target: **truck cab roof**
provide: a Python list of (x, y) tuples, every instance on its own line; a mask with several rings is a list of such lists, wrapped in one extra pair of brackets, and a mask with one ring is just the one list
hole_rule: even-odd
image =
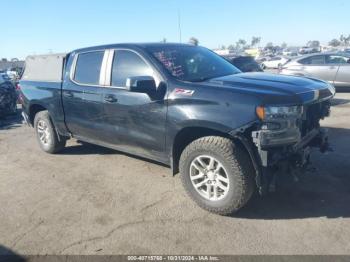
[(111, 44), (95, 46), (77, 49), (72, 52), (83, 52), (100, 49), (104, 49), (123, 48), (132, 48), (130, 49), (137, 48), (141, 48), (141, 49), (149, 47), (153, 47), (170, 46), (192, 46), (194, 45), (183, 43), (160, 43), (154, 42), (156, 43), (125, 43)]

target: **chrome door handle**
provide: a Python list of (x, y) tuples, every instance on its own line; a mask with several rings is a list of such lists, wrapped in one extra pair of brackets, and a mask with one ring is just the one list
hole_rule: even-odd
[(118, 99), (113, 95), (107, 95), (104, 97), (104, 101), (110, 103), (114, 103), (118, 102)]
[(68, 98), (72, 98), (73, 97), (73, 93), (70, 91), (65, 91), (64, 90), (63, 95)]

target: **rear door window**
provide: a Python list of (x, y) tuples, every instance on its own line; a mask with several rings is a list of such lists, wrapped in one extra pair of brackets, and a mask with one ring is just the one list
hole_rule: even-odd
[(126, 50), (116, 50), (114, 55), (112, 69), (111, 81), (111, 85), (117, 87), (125, 87), (127, 78), (131, 77), (140, 76), (153, 76), (153, 70), (139, 55), (132, 51)]
[(77, 63), (76, 61), (74, 80), (79, 83), (81, 84), (94, 85), (99, 85), (101, 67), (104, 54), (104, 51), (93, 51), (95, 52), (90, 52), (78, 54)]
[(349, 58), (343, 56), (335, 55), (328, 55), (326, 58), (326, 63), (329, 64), (347, 64), (349, 59)]

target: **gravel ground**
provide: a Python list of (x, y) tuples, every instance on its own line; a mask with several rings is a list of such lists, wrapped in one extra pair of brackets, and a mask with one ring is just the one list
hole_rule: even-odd
[(172, 177), (168, 168), (111, 150), (91, 145), (82, 145), (72, 140), (60, 155), (47, 155), (39, 149), (32, 129), (21, 124), (19, 118), (14, 117), (0, 122), (0, 254), (10, 250), (20, 254), (207, 254), (350, 254), (350, 124), (349, 120), (350, 104), (350, 94), (342, 93), (336, 96), (331, 117), (322, 122), (323, 126), (329, 127), (331, 143), (334, 151), (326, 154), (314, 153), (312, 160), (316, 170), (306, 176), (296, 185), (285, 191), (254, 199), (241, 212), (231, 217), (222, 217), (205, 212), (192, 203), (185, 194), (178, 176)]

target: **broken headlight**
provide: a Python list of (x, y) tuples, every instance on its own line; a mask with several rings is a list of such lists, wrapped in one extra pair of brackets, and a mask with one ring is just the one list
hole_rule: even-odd
[(296, 118), (301, 117), (301, 116), (303, 112), (303, 107), (301, 106), (258, 106), (256, 109), (256, 113), (259, 118), (260, 119), (264, 121), (274, 120), (275, 119)]

